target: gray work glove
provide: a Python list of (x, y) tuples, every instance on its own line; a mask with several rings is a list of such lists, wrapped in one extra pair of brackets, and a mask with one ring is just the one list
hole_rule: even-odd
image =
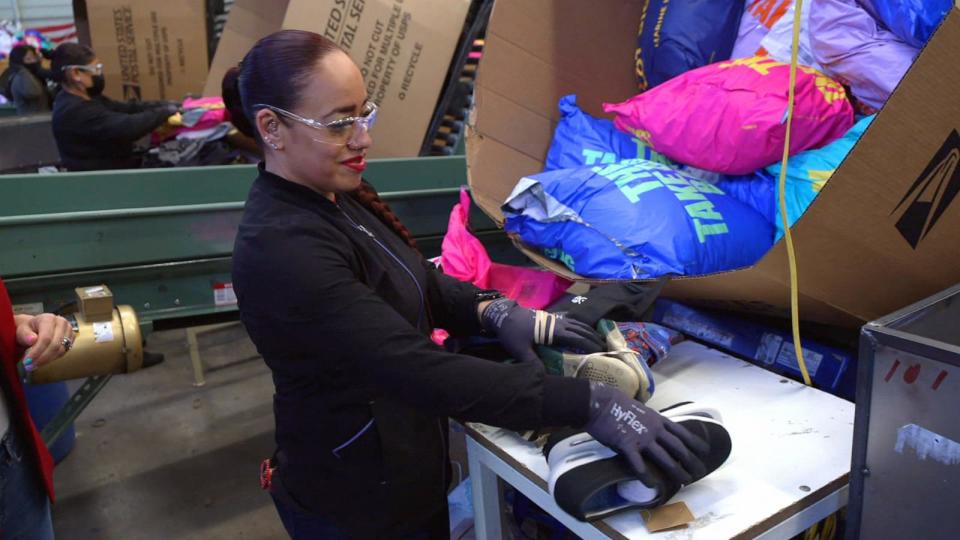
[(710, 446), (684, 428), (618, 390), (599, 383), (590, 382), (590, 417), (584, 429), (599, 442), (623, 455), (633, 469), (639, 479), (649, 486), (654, 484), (643, 458), (651, 460), (668, 476), (681, 484), (686, 485), (706, 474), (706, 469), (699, 456), (706, 456)]
[(481, 321), (484, 329), (495, 334), (504, 348), (516, 359), (522, 361), (540, 361), (534, 349), (534, 345), (546, 345), (559, 348), (574, 349), (587, 353), (602, 352), (605, 346), (603, 338), (591, 327), (579, 321), (564, 318), (560, 315), (539, 310), (533, 310), (521, 307), (515, 301), (505, 298), (492, 301), (483, 311)]

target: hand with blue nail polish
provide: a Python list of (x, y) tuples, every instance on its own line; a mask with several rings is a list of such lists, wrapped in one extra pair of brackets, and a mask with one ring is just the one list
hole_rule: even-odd
[(62, 317), (48, 313), (38, 315), (19, 315), (15, 317), (17, 328), (16, 332), (17, 344), (25, 350), (22, 364), (26, 372), (31, 372), (38, 368), (63, 356), (67, 351), (65, 339), (72, 343), (75, 337), (72, 325)]

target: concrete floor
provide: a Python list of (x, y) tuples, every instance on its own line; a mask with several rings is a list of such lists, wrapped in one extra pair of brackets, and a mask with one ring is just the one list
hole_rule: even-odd
[[(202, 359), (205, 365), (206, 386), (193, 387), (193, 376), (184, 330), (153, 333), (148, 337), (149, 350), (166, 354), (165, 362), (134, 374), (114, 377), (75, 422), (77, 437), (73, 451), (55, 468), (57, 502), (52, 512), (57, 540), (149, 540), (288, 539), (269, 497), (258, 484), (259, 463), (273, 452), (272, 382), (269, 371), (239, 324), (199, 336)], [(451, 458), (459, 464), (464, 478), (468, 475), (463, 432), (451, 429)], [(473, 540), (472, 527), (457, 540)], [(507, 531), (506, 537), (520, 536), (514, 531)], [(71, 392), (82, 382), (72, 381)]]
[(58, 500), (53, 513), (57, 539), (119, 539), (287, 539), (269, 497), (258, 485), (258, 463), (273, 452), (272, 382), (268, 371), (240, 326), (201, 336), (202, 356), (207, 367), (205, 387), (195, 388), (183, 330), (150, 334), (150, 350), (166, 353), (166, 362), (131, 375), (114, 377), (76, 421), (76, 447), (56, 469), (55, 478)]

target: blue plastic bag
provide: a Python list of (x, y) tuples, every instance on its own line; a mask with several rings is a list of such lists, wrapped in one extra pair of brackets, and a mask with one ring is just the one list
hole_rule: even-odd
[(665, 275), (692, 276), (731, 270), (751, 265), (761, 258), (773, 244), (773, 226), (752, 208), (727, 195), (709, 182), (698, 180), (664, 165), (640, 159), (604, 165), (550, 171), (522, 178), (502, 207), (506, 219), (505, 229), (533, 248), (538, 248), (548, 257), (560, 262), (581, 276), (602, 279), (654, 279)]
[(896, 0), (859, 0), (860, 4), (875, 18), (901, 39), (916, 48), (923, 48), (945, 16), (954, 5), (954, 0), (916, 0), (912, 1)]
[(639, 158), (669, 166), (697, 179), (709, 181), (726, 193), (755, 209), (772, 223), (775, 218), (775, 195), (772, 180), (762, 171), (754, 174), (730, 177), (686, 166), (675, 162), (655, 151), (637, 138), (616, 129), (610, 120), (594, 117), (581, 110), (576, 102), (576, 95), (571, 94), (560, 99), (559, 106), (561, 117), (555, 130), (545, 163), (545, 171), (615, 163), (623, 160)]
[[(790, 158), (785, 185), (786, 210), (791, 228), (813, 202), (829, 179), (858, 141), (872, 121), (875, 115), (860, 118), (845, 135), (820, 149), (806, 151)], [(779, 163), (766, 168), (766, 173), (774, 179), (774, 188), (777, 194), (781, 166)], [(778, 203), (775, 211), (776, 241), (783, 236), (782, 219)]]
[(561, 114), (561, 118), (556, 128), (545, 162), (545, 170), (552, 170), (613, 163), (626, 159), (640, 158), (663, 163), (670, 162), (667, 158), (655, 152), (638, 139), (616, 129), (611, 120), (596, 118), (582, 111), (577, 104), (575, 93), (561, 98), (558, 107)]
[(724, 176), (715, 182), (716, 187), (728, 195), (750, 206), (772, 224), (776, 218), (777, 194), (775, 180), (769, 173), (762, 169), (752, 174), (737, 176)]
[(676, 76), (702, 66), (729, 59), (736, 40), (745, 3), (744, 0), (688, 0), (684, 2), (671, 2), (667, 0), (648, 0), (642, 11), (635, 56), (637, 81), (640, 91), (644, 91)]
[(576, 95), (572, 94), (561, 98), (558, 107), (562, 115), (557, 126), (546, 158), (544, 171), (614, 163), (627, 159), (643, 159), (669, 166), (695, 178), (715, 182), (721, 178), (720, 174), (698, 169), (674, 162), (664, 155), (657, 152), (637, 138), (615, 128), (611, 120), (596, 118), (581, 110), (576, 102)]

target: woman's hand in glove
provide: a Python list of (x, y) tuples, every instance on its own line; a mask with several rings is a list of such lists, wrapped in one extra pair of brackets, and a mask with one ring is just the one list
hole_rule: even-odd
[(565, 319), (561, 315), (521, 307), (513, 300), (502, 298), (493, 301), (483, 309), (481, 317), (482, 324), (485, 330), (495, 333), (503, 346), (515, 359), (522, 361), (539, 361), (533, 345), (545, 345), (569, 349), (576, 349), (585, 353), (592, 353), (604, 350), (604, 340), (594, 329), (583, 323), (572, 319)]
[(590, 419), (584, 428), (594, 439), (624, 456), (641, 481), (651, 487), (654, 483), (648, 474), (644, 458), (651, 460), (666, 474), (681, 484), (686, 485), (706, 474), (706, 469), (699, 456), (705, 456), (709, 451), (709, 445), (682, 427), (616, 389), (598, 383), (590, 382)]

